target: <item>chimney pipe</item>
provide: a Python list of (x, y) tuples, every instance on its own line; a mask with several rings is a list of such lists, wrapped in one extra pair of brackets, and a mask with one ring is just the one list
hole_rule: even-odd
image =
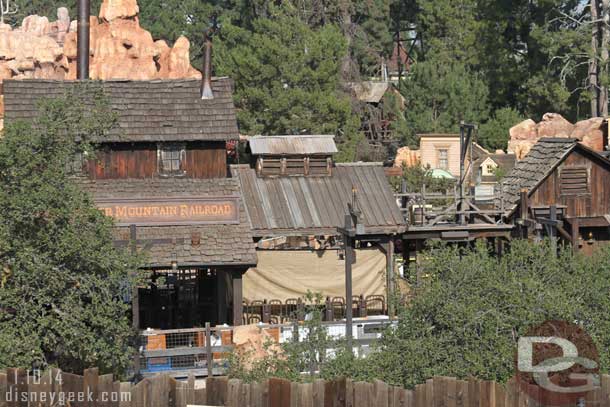
[(85, 80), (89, 79), (89, 60), (90, 38), (90, 0), (78, 0), (77, 48), (77, 79), (81, 80)]
[(205, 31), (204, 38), (204, 53), (202, 77), (201, 90), (201, 99), (213, 99), (214, 97), (211, 86), (212, 68), (212, 39), (215, 34), (219, 33), (220, 29), (220, 25), (218, 24), (217, 15), (214, 13), (211, 17), (209, 28)]
[(211, 86), (212, 66), (211, 67), (212, 51), (212, 39), (210, 34), (211, 29), (205, 32), (204, 49), (203, 70), (202, 72), (201, 99), (213, 99), (214, 97)]

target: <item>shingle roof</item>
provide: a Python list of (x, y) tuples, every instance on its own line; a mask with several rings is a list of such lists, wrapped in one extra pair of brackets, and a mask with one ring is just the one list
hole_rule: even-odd
[[(229, 140), (238, 138), (238, 131), (232, 95), (232, 84), (229, 78), (213, 78), (211, 83), (215, 98), (203, 100), (200, 97), (200, 80), (188, 80), (118, 81), (87, 81), (88, 86), (101, 87), (108, 98), (112, 108), (118, 112), (118, 125), (112, 129), (103, 141), (167, 141), (190, 140)], [(71, 89), (75, 88), (80, 81), (37, 80), (5, 80), (3, 85), (4, 91), (5, 117), (6, 122), (21, 119), (31, 120), (35, 118), (38, 112), (37, 103), (40, 99), (63, 96)]]
[(251, 137), (249, 140), (250, 149), (253, 155), (307, 155), (321, 154), (330, 155), (338, 152), (333, 135), (305, 135), (289, 136), (261, 136)]
[(382, 166), (378, 164), (358, 163), (354, 164), (336, 164), (331, 177), (313, 177), (299, 176), (295, 177), (261, 178), (257, 176), (255, 170), (246, 165), (231, 166), (232, 174), (238, 178), (254, 236), (305, 235), (337, 235), (337, 227), (344, 226), (344, 218), (348, 211), (347, 204), (352, 202), (352, 187), (356, 188), (359, 207), (362, 211), (363, 221), (367, 234), (390, 234), (405, 231), (404, 222), (386, 177)]
[[(169, 267), (174, 259), (180, 266), (215, 265), (255, 265), (257, 260), (252, 235), (244, 206), (240, 199), (240, 224), (191, 225), (187, 226), (138, 226), (137, 231), (137, 240), (158, 239), (175, 239), (176, 243), (155, 244), (146, 251), (152, 267)], [(208, 180), (198, 179), (165, 179), (81, 180), (82, 188), (92, 193), (94, 199), (127, 198), (182, 197), (202, 196), (215, 197), (240, 195), (238, 183), (236, 179), (221, 178)], [(114, 227), (115, 237), (120, 240), (129, 239), (129, 227)], [(200, 234), (200, 245), (193, 246), (191, 240), (193, 233)]]
[(548, 175), (577, 144), (575, 139), (565, 138), (541, 138), (537, 142), (523, 159), (517, 162), (511, 171), (502, 179), (502, 191), (499, 192), (495, 200), (496, 207), (500, 208), (502, 196), (504, 201), (504, 207), (507, 212), (511, 212), (517, 205), (519, 198), (519, 194), (522, 189), (526, 189), (531, 193)]

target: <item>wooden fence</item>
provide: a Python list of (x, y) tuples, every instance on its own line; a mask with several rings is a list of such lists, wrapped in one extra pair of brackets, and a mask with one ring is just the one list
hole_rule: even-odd
[[(145, 379), (136, 385), (130, 383), (114, 381), (112, 375), (98, 375), (97, 369), (87, 369), (82, 376), (52, 370), (42, 374), (39, 379), (29, 376), (24, 370), (9, 369), (4, 373), (0, 373), (0, 407), (53, 407), (57, 406), (86, 407), (182, 407), (193, 405), (239, 407), (543, 407), (546, 403), (533, 400), (511, 382), (506, 387), (495, 382), (472, 379), (466, 381), (445, 377), (434, 377), (410, 390), (388, 385), (380, 381), (369, 383), (340, 379), (332, 381), (316, 380), (312, 383), (296, 383), (280, 379), (271, 379), (258, 383), (244, 383), (239, 380), (224, 377), (206, 378), (205, 388), (196, 388), (193, 376), (186, 382), (178, 381), (165, 374)], [(601, 386), (586, 396), (583, 406), (610, 407), (610, 376), (601, 376)]]

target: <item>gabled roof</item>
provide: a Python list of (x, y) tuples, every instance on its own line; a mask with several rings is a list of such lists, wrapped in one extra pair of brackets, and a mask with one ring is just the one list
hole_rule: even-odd
[(592, 150), (584, 146), (575, 139), (567, 138), (541, 138), (536, 143), (522, 160), (517, 162), (514, 167), (502, 180), (502, 188), (496, 196), (495, 203), (497, 208), (501, 207), (501, 199), (503, 198), (503, 205), (508, 215), (514, 211), (518, 204), (520, 191), (523, 189), (527, 189), (530, 196), (533, 192), (546, 178), (567, 156), (571, 152), (575, 149), (579, 149), (585, 153), (596, 157), (610, 165), (610, 162)]
[(314, 155), (318, 154), (325, 155), (330, 155), (338, 152), (334, 139), (334, 135), (284, 135), (280, 136), (257, 136), (249, 138), (249, 144), (252, 155)]
[(337, 164), (330, 177), (304, 177), (262, 178), (257, 176), (255, 170), (246, 165), (236, 165), (231, 167), (232, 175), (239, 179), (244, 200), (254, 237), (322, 235), (338, 235), (337, 227), (343, 227), (345, 216), (348, 212), (348, 205), (352, 200), (352, 188), (356, 189), (358, 202), (367, 234), (392, 234), (404, 231), (404, 222), (397, 205), (381, 164), (361, 163)]
[(212, 140), (224, 141), (239, 138), (234, 105), (232, 98), (232, 84), (229, 78), (212, 78), (213, 99), (202, 100), (200, 96), (200, 81), (191, 79), (139, 81), (130, 80), (91, 81), (24, 80), (5, 80), (3, 86), (4, 94), (5, 118), (7, 122), (20, 119), (30, 120), (35, 119), (38, 113), (37, 102), (42, 99), (62, 96), (82, 82), (88, 86), (101, 88), (109, 100), (110, 105), (118, 114), (118, 123), (102, 141), (115, 142)]
[[(255, 265), (257, 261), (252, 235), (243, 203), (239, 202), (240, 211), (238, 224), (216, 224), (177, 226), (138, 226), (137, 231), (137, 240), (163, 239), (170, 242), (152, 244), (149, 248), (139, 244), (138, 249), (145, 249), (151, 267), (169, 267), (174, 260), (181, 266), (246, 265)], [(205, 197), (231, 197), (240, 195), (238, 180), (227, 178), (218, 179), (142, 179), (78, 180), (83, 189), (91, 193), (94, 200), (129, 198), (171, 198), (200, 196)], [(129, 237), (129, 227), (116, 226), (113, 230), (116, 239), (121, 240)], [(194, 233), (200, 235), (200, 244), (193, 246), (191, 240)]]

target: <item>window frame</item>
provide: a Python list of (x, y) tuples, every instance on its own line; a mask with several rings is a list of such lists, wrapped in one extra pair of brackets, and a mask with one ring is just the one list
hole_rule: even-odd
[[(187, 174), (184, 166), (186, 158), (186, 147), (185, 143), (159, 143), (157, 146), (157, 172), (160, 177), (183, 177)], [(171, 162), (171, 169), (166, 169), (165, 162)], [(165, 154), (176, 155), (165, 159)], [(173, 168), (175, 161), (178, 165), (178, 169)]]
[[(437, 158), (437, 168), (447, 171), (449, 170), (449, 147), (447, 146), (436, 146)], [(445, 152), (445, 157), (441, 159), (441, 152)], [(445, 161), (446, 165), (444, 166), (441, 165), (441, 160)]]

